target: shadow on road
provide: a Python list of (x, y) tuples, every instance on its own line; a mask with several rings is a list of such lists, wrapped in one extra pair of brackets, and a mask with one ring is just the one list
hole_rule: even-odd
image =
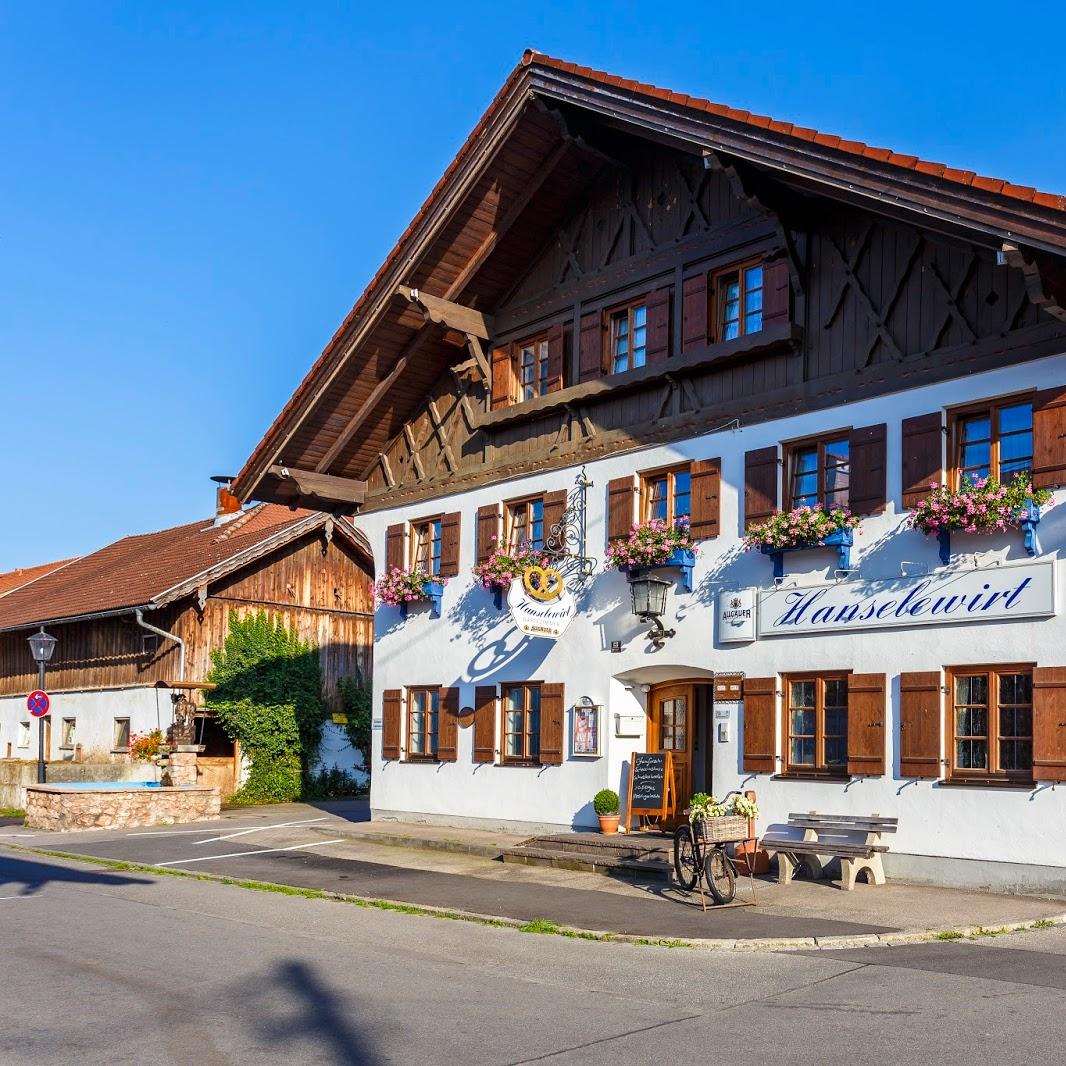
[[(343, 1066), (362, 1066), (379, 1061), (370, 1044), (351, 1023), (355, 1011), (349, 997), (343, 998), (321, 981), (312, 968), (302, 961), (291, 960), (279, 964), (271, 975), (254, 980), (254, 993), (241, 995), (239, 1011), (243, 1021), (263, 1040), (269, 1042), (277, 1052), (283, 1045), (316, 1044), (328, 1055), (328, 1061)], [(284, 1009), (278, 1010), (277, 995), (280, 991), (283, 997)]]
[(20, 895), (32, 895), (51, 882), (61, 882), (116, 886), (153, 883), (147, 878), (126, 876), (88, 869), (80, 869), (4, 856), (0, 856), (0, 895), (10, 894), (7, 890), (7, 885), (23, 885)]

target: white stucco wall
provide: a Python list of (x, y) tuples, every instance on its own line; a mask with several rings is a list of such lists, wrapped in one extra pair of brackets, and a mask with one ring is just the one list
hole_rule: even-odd
[[(740, 548), (744, 452), (840, 427), (887, 423), (888, 512), (863, 520), (852, 556), (858, 581), (935, 571), (940, 565), (936, 541), (902, 528), (901, 497), (901, 421), (936, 409), (1066, 382), (1066, 355), (816, 412), (706, 435), (589, 463), (588, 552), (603, 560), (607, 482), (615, 477), (689, 459), (722, 457), (721, 537), (701, 543), (693, 593), (672, 590), (669, 605), (677, 635), (659, 652), (652, 651), (630, 609), (627, 579), (618, 572), (598, 572), (580, 601), (578, 614), (560, 641), (523, 637), (473, 577), (476, 508), (527, 493), (572, 488), (577, 468), (551, 471), (420, 504), (366, 514), (359, 519), (382, 569), (386, 525), (441, 510), (462, 512), (461, 573), (446, 587), (441, 619), (430, 619), (427, 608), (413, 608), (405, 622), (396, 608), (377, 608), (374, 687), (379, 722), (382, 690), (422, 684), (460, 686), (462, 706), (472, 706), (475, 685), (525, 679), (565, 683), (567, 708), (586, 695), (604, 707), (602, 759), (566, 759), (561, 767), (523, 768), (472, 764), (472, 728), (460, 727), (458, 762), (439, 765), (381, 761), (381, 729), (375, 729), (372, 807), (377, 812), (406, 812), (438, 819), (566, 825), (592, 825), (591, 796), (607, 785), (624, 794), (623, 770), (632, 750), (644, 750), (645, 739), (614, 737), (614, 713), (644, 710), (643, 684), (717, 671), (741, 671), (755, 677), (805, 670), (845, 669), (888, 674), (887, 775), (833, 782), (778, 780), (741, 771), (741, 707), (729, 705), (729, 741), (715, 744), (713, 789), (719, 795), (739, 786), (756, 788), (761, 806), (760, 831), (797, 810), (898, 816), (901, 824), (892, 850), (913, 854), (1066, 866), (1066, 787), (1008, 791), (984, 787), (950, 788), (898, 777), (898, 674), (969, 663), (1034, 661), (1041, 665), (1066, 665), (1066, 630), (1061, 613), (1051, 620), (970, 623), (763, 639), (747, 644), (720, 644), (714, 631), (715, 598), (720, 589), (773, 586), (770, 559)], [(953, 537), (954, 565), (988, 564), (1026, 559), (1019, 533)], [(790, 580), (806, 583), (828, 580), (837, 555), (828, 551), (789, 555), (785, 568)], [(1060, 492), (1038, 529), (1044, 557), (1057, 558), (1066, 544), (1066, 493)], [(622, 653), (609, 651), (615, 640), (622, 641)], [(1057, 561), (1059, 587), (1066, 575)]]

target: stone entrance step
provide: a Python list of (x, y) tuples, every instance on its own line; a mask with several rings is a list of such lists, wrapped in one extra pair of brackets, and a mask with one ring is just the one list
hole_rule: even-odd
[(603, 874), (669, 878), (672, 871), (672, 839), (659, 833), (643, 833), (612, 835), (593, 833), (571, 833), (535, 837), (502, 852), (503, 861)]

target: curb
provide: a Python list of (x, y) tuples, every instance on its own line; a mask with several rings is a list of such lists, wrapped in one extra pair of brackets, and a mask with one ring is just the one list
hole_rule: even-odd
[(708, 951), (759, 952), (806, 951), (899, 946), (916, 943), (984, 939), (999, 935), (1066, 925), (1066, 913), (1035, 919), (1002, 923), (994, 927), (962, 926), (941, 930), (916, 930), (848, 936), (723, 939), (674, 937), (618, 933), (605, 930), (590, 930), (544, 921), (540, 922), (377, 897), (341, 893), (274, 882), (235, 878), (210, 872), (193, 872), (47, 849), (4, 843), (0, 848), (93, 864), (105, 868), (128, 870), (267, 891), (280, 891), (315, 898), (476, 924), (525, 932), (604, 942), (656, 947), (685, 948)]
[(325, 834), (339, 833), (347, 840), (361, 843), (403, 848), (415, 850), (424, 850), (464, 854), (493, 859), (499, 858), (506, 849), (489, 844), (481, 844), (443, 839), (412, 837), (396, 834), (362, 834), (350, 832), (346, 833), (341, 829), (333, 830), (308, 827), (310, 831)]

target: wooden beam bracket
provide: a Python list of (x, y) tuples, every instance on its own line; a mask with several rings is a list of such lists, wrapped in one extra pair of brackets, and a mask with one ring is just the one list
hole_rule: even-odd
[(428, 322), (445, 326), (467, 336), (472, 335), (487, 341), (493, 334), (493, 319), (476, 310), (404, 285), (398, 285), (395, 294), (420, 306)]
[(270, 474), (283, 481), (291, 481), (300, 496), (315, 497), (325, 501), (337, 503), (360, 504), (364, 501), (367, 487), (366, 481), (334, 476), (312, 471), (290, 468), (281, 464), (274, 464), (269, 469)]

